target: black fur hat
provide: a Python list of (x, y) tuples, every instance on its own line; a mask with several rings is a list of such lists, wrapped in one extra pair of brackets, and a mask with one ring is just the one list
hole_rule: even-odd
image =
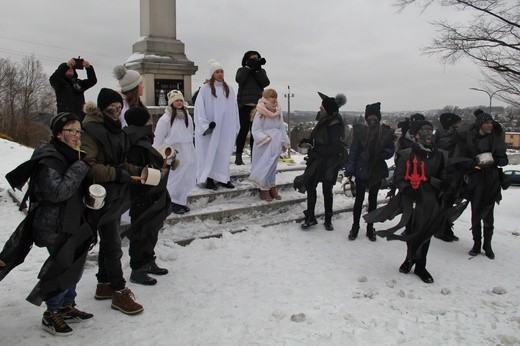
[(441, 124), (443, 128), (443, 129), (447, 130), (453, 125), (461, 121), (461, 117), (453, 113), (442, 113), (439, 118)]
[(429, 125), (433, 130), (433, 126), (429, 121), (423, 120), (419, 120), (417, 121), (411, 122), (409, 130), (409, 133), (414, 136), (416, 135), (423, 126), (425, 126)]
[(372, 104), (366, 105), (365, 114), (365, 120), (371, 115), (376, 115), (379, 121), (381, 120), (381, 114), (380, 110), (381, 104), (380, 102), (377, 102)]
[(317, 92), (322, 100), (322, 105), (327, 113), (331, 115), (339, 111), (339, 108), (345, 104), (346, 104), (347, 100), (345, 95), (343, 94), (337, 94), (335, 98), (329, 97), (321, 92)]
[(416, 113), (410, 116), (410, 122), (418, 121), (422, 121), (425, 120), (425, 116), (424, 115), (419, 113)]

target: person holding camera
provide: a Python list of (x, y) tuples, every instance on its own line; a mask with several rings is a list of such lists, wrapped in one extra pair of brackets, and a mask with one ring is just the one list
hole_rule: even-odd
[[(240, 126), (240, 130), (236, 139), (236, 156), (235, 165), (244, 165), (242, 155), (247, 136), (250, 130), (252, 123), (250, 116), (251, 112), (256, 106), (258, 101), (262, 96), (263, 89), (268, 86), (270, 83), (265, 70), (261, 67), (267, 62), (257, 51), (247, 51), (244, 55), (242, 61), (242, 66), (237, 70), (235, 79), (239, 86), (237, 95), (237, 99), (239, 110)], [(250, 148), (253, 149), (253, 136), (250, 136)]]
[[(68, 62), (60, 64), (55, 72), (50, 76), (49, 81), (54, 90), (56, 95), (57, 109), (57, 113), (68, 112), (76, 114), (82, 122), (85, 114), (83, 108), (85, 101), (84, 92), (95, 85), (97, 81), (96, 75), (93, 67), (87, 60), (79, 58), (71, 58)], [(77, 69), (85, 69), (87, 76), (86, 80), (78, 79)]]

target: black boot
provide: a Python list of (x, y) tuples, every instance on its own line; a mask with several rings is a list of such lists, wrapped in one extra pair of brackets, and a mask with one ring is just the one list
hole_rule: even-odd
[(367, 230), (366, 234), (370, 241), (371, 241), (375, 242), (376, 240), (377, 239), (375, 230), (372, 224), (368, 224), (367, 226)]
[(237, 152), (236, 154), (235, 165), (244, 165), (243, 159), (242, 158), (242, 154), (241, 152)]
[(493, 228), (488, 228), (484, 227), (484, 241), (482, 249), (484, 250), (486, 256), (490, 259), (494, 259), (495, 255), (492, 249), (491, 244), (492, 237), (493, 233)]
[(416, 261), (416, 264), (414, 272), (423, 282), (430, 284), (434, 282), (434, 280), (430, 273), (426, 270), (425, 266), (426, 264), (426, 260), (425, 258), (421, 258), (421, 259)]
[(333, 213), (325, 213), (325, 219), (324, 226), (327, 231), (333, 231), (334, 229), (334, 228), (331, 222), (332, 214)]
[(217, 190), (218, 188), (213, 179), (211, 178), (207, 178), (205, 186), (206, 189)]
[(406, 258), (405, 260), (399, 268), (399, 272), (404, 273), (406, 274), (410, 272), (415, 262), (413, 259)]
[(480, 225), (476, 226), (472, 226), (472, 232), (474, 243), (472, 249), (467, 253), (471, 256), (476, 256), (481, 253), (481, 245), (482, 247), (481, 238), (482, 238), (481, 229)]
[(157, 282), (157, 280), (147, 275), (148, 271), (151, 268), (148, 264), (136, 269), (133, 269), (130, 276), (130, 280), (131, 282), (144, 285), (149, 286), (155, 285)]
[(303, 212), (305, 216), (304, 222), (301, 224), (301, 228), (303, 229), (307, 229), (318, 224), (313, 211), (311, 212), (310, 212), (306, 210)]
[(359, 230), (359, 224), (353, 224), (348, 236), (348, 239), (351, 240), (355, 240), (357, 237)]

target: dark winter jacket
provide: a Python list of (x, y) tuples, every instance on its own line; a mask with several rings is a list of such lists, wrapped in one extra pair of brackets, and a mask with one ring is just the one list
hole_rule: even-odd
[[(166, 186), (168, 177), (166, 174), (157, 186), (150, 186), (142, 184), (131, 184), (130, 189), (132, 203), (130, 208), (131, 226), (125, 234), (129, 239), (144, 239), (152, 232), (158, 232), (162, 227), (164, 221), (170, 212), (171, 200)], [(140, 127), (131, 125), (123, 129), (128, 136), (130, 145), (127, 155), (128, 162), (137, 166), (157, 169), (161, 169), (163, 165), (163, 156), (152, 146), (153, 138), (152, 126), (144, 126)]]
[(265, 70), (261, 67), (257, 72), (246, 66), (238, 68), (235, 79), (239, 86), (237, 96), (237, 100), (239, 108), (245, 105), (251, 105), (256, 106), (258, 100), (262, 97), (263, 89), (269, 85), (270, 83)]
[[(34, 219), (32, 227), (34, 244), (41, 247), (55, 246), (61, 237), (62, 233), (73, 233), (80, 225), (81, 215), (85, 208), (82, 200), (84, 193), (83, 181), (90, 168), (86, 163), (78, 159), (78, 152), (69, 147), (65, 144), (56, 140), (51, 140), (51, 143), (42, 143), (35, 150), (28, 165), (23, 164), (10, 173), (16, 179), (17, 187), (23, 186), (18, 179), (31, 177), (29, 197), (30, 203), (29, 212), (34, 211)], [(67, 159), (63, 154), (70, 155)], [(70, 212), (65, 213), (66, 209)]]
[(82, 272), (88, 250), (95, 239), (95, 233), (86, 218), (83, 200), (84, 192), (84, 180), (89, 170), (88, 165), (78, 159), (78, 152), (58, 140), (51, 140), (51, 143), (43, 143), (35, 151), (31, 159), (18, 167), (6, 176), (13, 188), (21, 188), (30, 177), (28, 192), (30, 203), (28, 215), (17, 228), (4, 247), (0, 256), (7, 266), (0, 271), (0, 281), (13, 268), (23, 262), (33, 242), (39, 246), (46, 246), (50, 254), (38, 275), (39, 281), (28, 297), (28, 301), (37, 305), (76, 284)]
[(394, 153), (394, 147), (393, 138), (394, 132), (388, 125), (382, 124), (375, 127), (369, 127), (366, 125), (356, 125), (353, 130), (353, 136), (352, 143), (350, 148), (348, 161), (345, 167), (345, 172), (346, 176), (355, 176), (357, 179), (365, 181), (369, 188), (381, 182), (383, 178), (388, 177), (388, 168), (385, 160), (391, 158)]
[(106, 190), (105, 204), (103, 208), (97, 211), (91, 211), (100, 218), (99, 226), (107, 222), (113, 221), (119, 218), (130, 205), (130, 198), (127, 181), (122, 180), (122, 170), (126, 170), (131, 175), (140, 175), (140, 168), (127, 164), (126, 157), (129, 147), (129, 141), (126, 134), (122, 131), (120, 122), (115, 125), (108, 120), (108, 116), (103, 114), (93, 103), (87, 103), (85, 107), (86, 114), (83, 126), (85, 132), (82, 138), (81, 149), (86, 152), (85, 161), (90, 164), (91, 168), (89, 176), (93, 183), (102, 184)]
[[(445, 172), (448, 157), (448, 153), (433, 146), (429, 149), (422, 147), (417, 143), (413, 143), (411, 148), (402, 150), (397, 153), (397, 162), (395, 174), (395, 182), (399, 192), (396, 196), (392, 197), (387, 205), (381, 207), (363, 216), (367, 223), (382, 222), (393, 219), (397, 214), (402, 214), (399, 223), (388, 229), (375, 232), (381, 236), (386, 237), (390, 240), (395, 239), (406, 241), (408, 246), (408, 258), (416, 259), (421, 257), (420, 249), (444, 223), (444, 215), (443, 195)], [(393, 235), (400, 229), (410, 223), (410, 234), (404, 235)]]
[(96, 75), (93, 66), (86, 67), (87, 80), (82, 80), (77, 78), (78, 76), (76, 70), (74, 70), (74, 76), (71, 78), (66, 77), (65, 74), (69, 67), (66, 63), (62, 63), (52, 75), (49, 79), (51, 85), (55, 90), (57, 105), (57, 109), (58, 113), (63, 112), (71, 112), (77, 115), (82, 120), (84, 117), (83, 107), (85, 103), (84, 92), (95, 85), (97, 81)]
[(328, 181), (334, 183), (337, 178), (338, 172), (346, 160), (346, 150), (344, 144), (345, 125), (338, 112), (333, 115), (327, 115), (321, 118), (311, 133), (310, 137), (307, 141), (314, 146), (308, 153), (307, 167), (304, 175), (312, 176), (314, 180), (319, 182)]
[[(459, 131), (463, 155), (469, 159), (473, 160), (473, 164), (468, 173), (468, 183), (465, 197), (473, 203), (478, 203), (481, 211), (493, 204), (501, 200), (501, 186), (502, 172), (499, 166), (504, 166), (508, 164), (508, 158), (506, 152), (507, 147), (504, 138), (504, 134), (500, 125), (495, 122), (492, 134), (483, 136), (479, 134), (479, 130), (475, 124), (466, 129)], [(474, 168), (476, 165), (476, 156), (489, 151), (492, 155), (494, 162), (489, 165), (478, 168)]]

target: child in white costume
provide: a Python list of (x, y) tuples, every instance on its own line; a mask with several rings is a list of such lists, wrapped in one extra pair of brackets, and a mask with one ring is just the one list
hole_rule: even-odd
[(194, 129), (194, 124), (192, 119), (184, 105), (184, 98), (180, 91), (175, 90), (168, 93), (168, 105), (165, 109), (165, 112), (158, 121), (155, 131), (154, 146), (158, 150), (164, 146), (168, 146), (174, 149), (178, 152), (176, 157), (180, 162), (179, 166), (174, 171), (170, 171), (167, 186), (173, 205), (173, 213), (182, 214), (190, 210), (187, 204), (188, 195), (192, 191), (196, 184), (197, 161), (195, 149), (193, 141)]
[(267, 201), (272, 201), (272, 199), (281, 199), (281, 196), (277, 192), (275, 184), (278, 159), (281, 153), (286, 151), (290, 144), (281, 110), (277, 100), (277, 92), (273, 89), (265, 89), (256, 107), (252, 127), (252, 133), (254, 140), (254, 147), (252, 151), (252, 159), (251, 172), (249, 179), (260, 188), (260, 198)]

